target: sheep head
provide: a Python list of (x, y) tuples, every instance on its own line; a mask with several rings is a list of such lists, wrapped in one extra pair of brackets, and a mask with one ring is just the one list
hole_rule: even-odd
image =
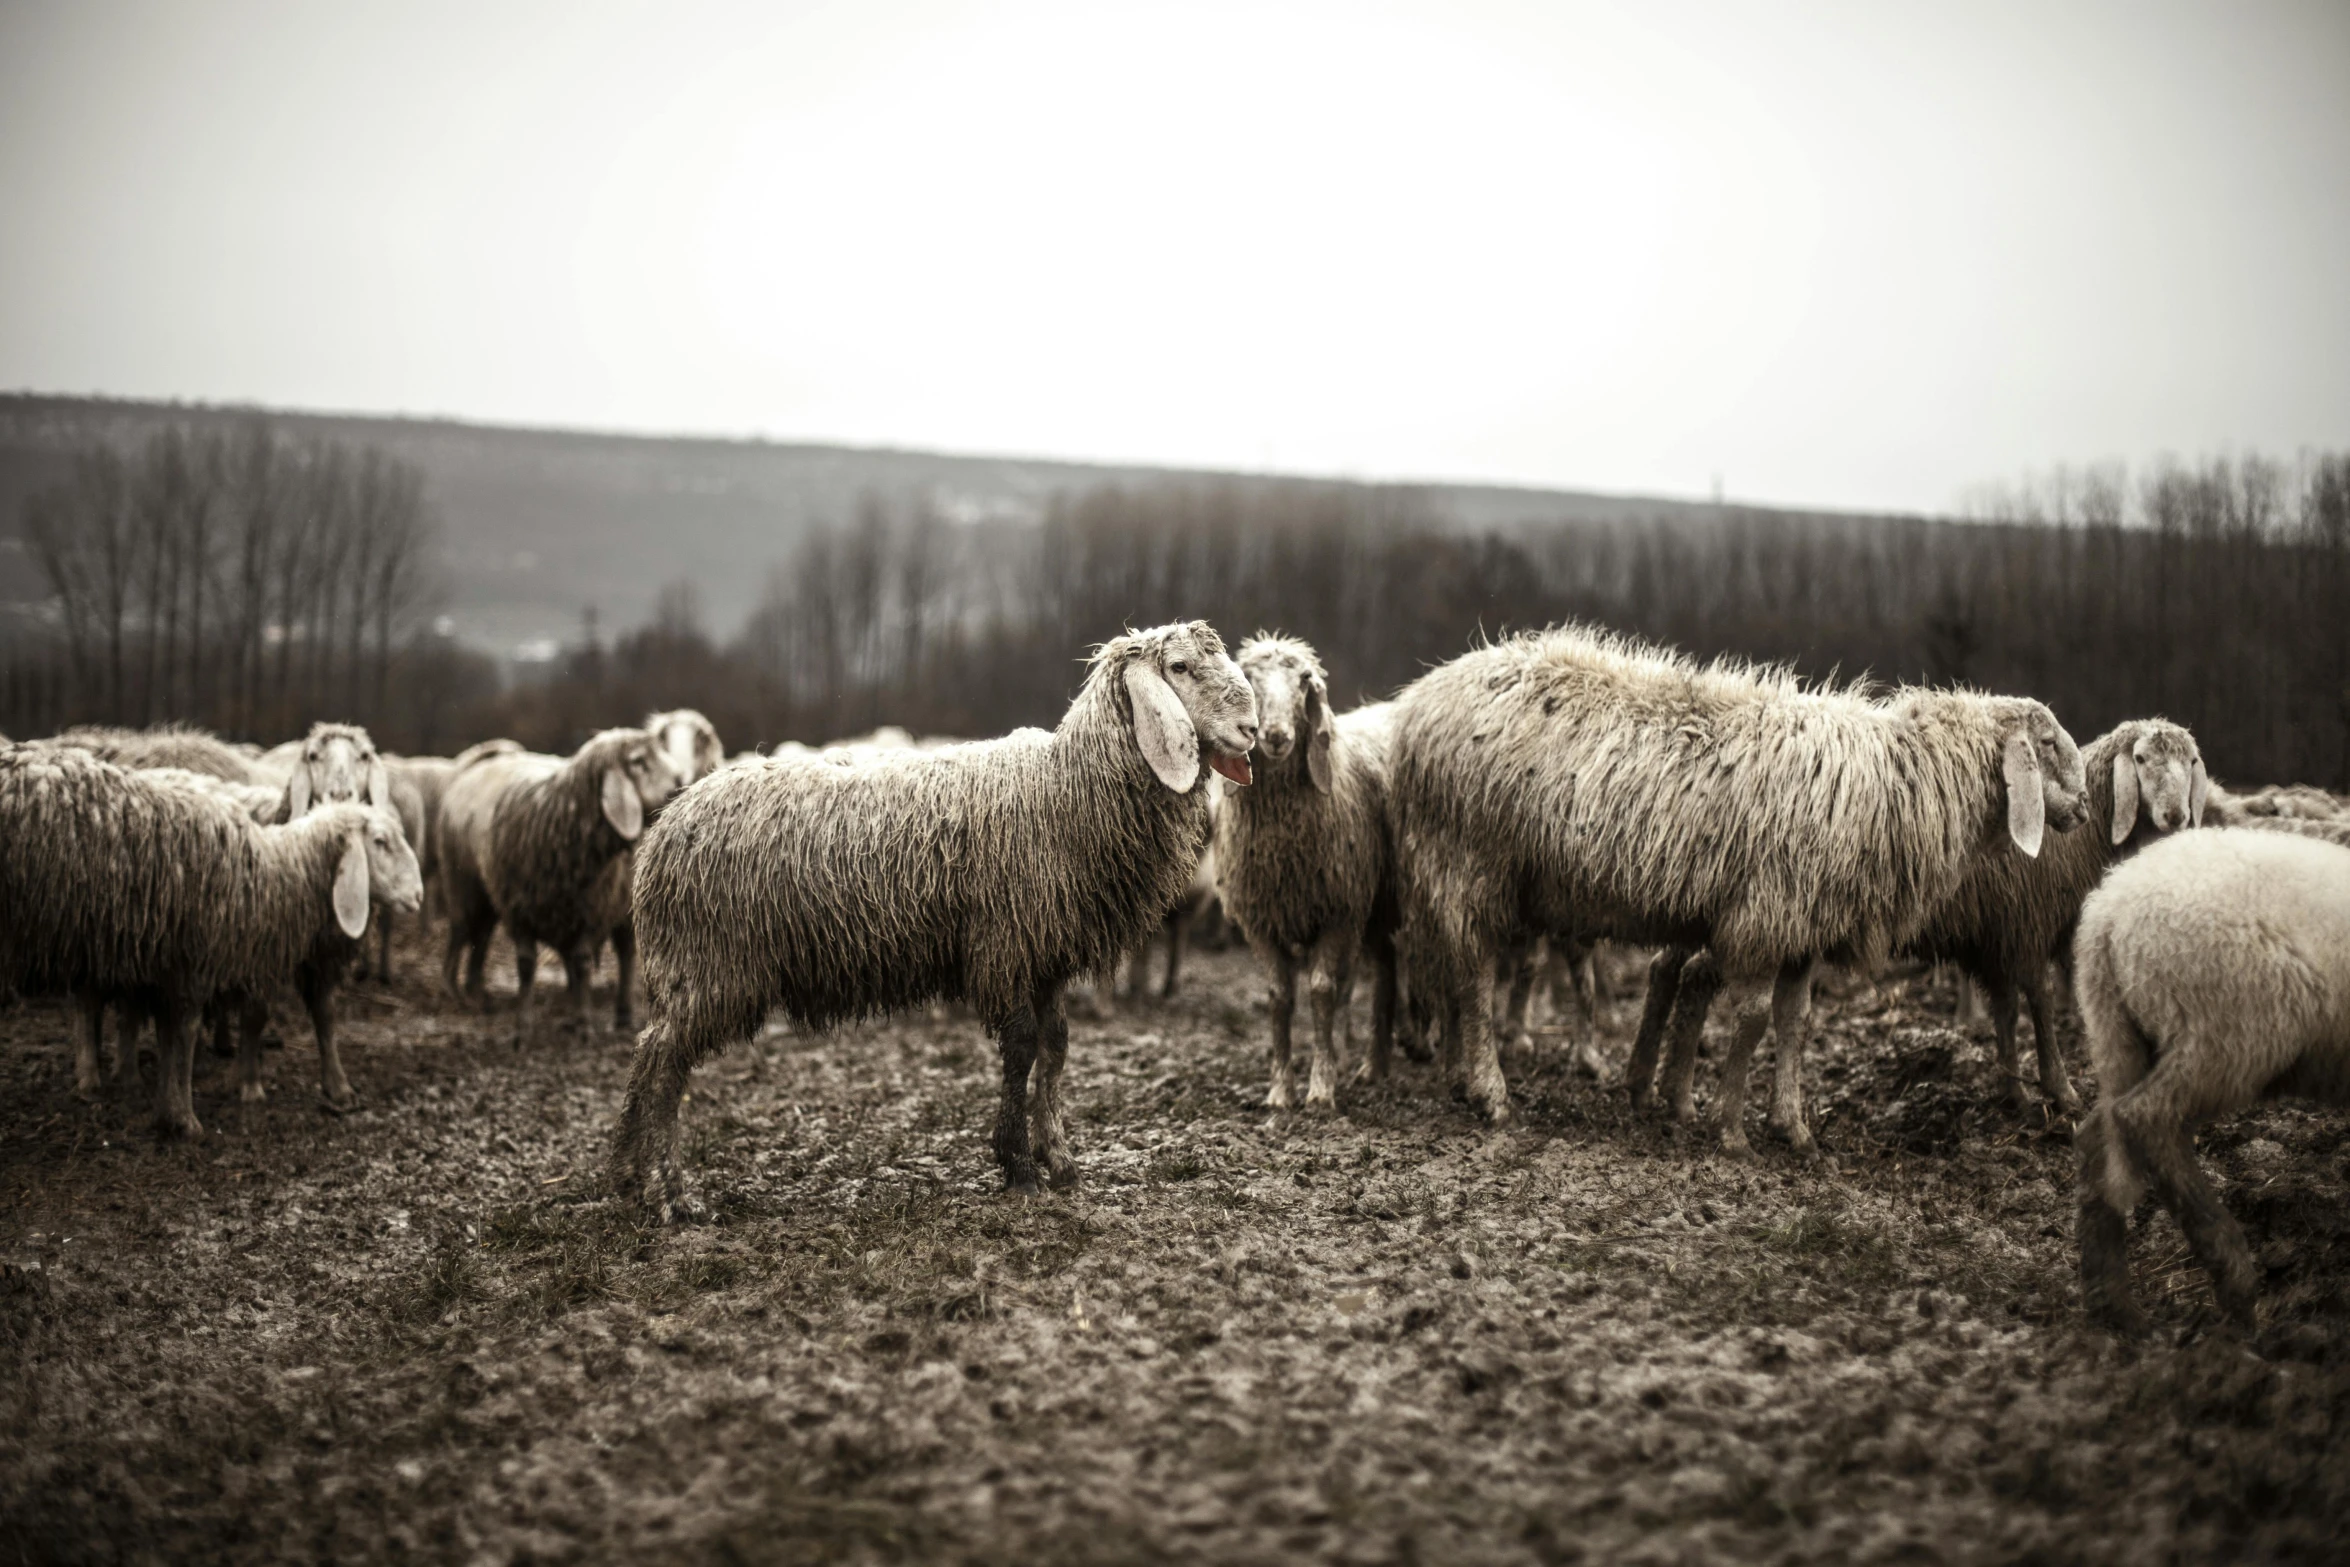
[(2037, 856), (2046, 827), (2064, 833), (2077, 829), (2087, 817), (2087, 792), (2084, 763), (2074, 742), (2044, 703), (2019, 698), (1999, 700), (2002, 770), (2007, 796), (2007, 826), (2012, 841), (2028, 856)]
[(1096, 656), (1097, 669), (1116, 669), (1127, 695), (1130, 722), (1139, 750), (1157, 778), (1172, 792), (1187, 793), (1198, 781), (1202, 761), (1227, 778), (1243, 786), (1252, 780), (1248, 754), (1257, 740), (1257, 707), (1250, 684), (1211, 626), (1202, 620), (1123, 635), (1104, 645)]
[(1296, 639), (1259, 634), (1243, 644), (1237, 660), (1255, 696), (1260, 725), (1257, 753), (1266, 763), (1277, 766), (1286, 762), (1302, 739), (1305, 747), (1307, 772), (1314, 786), (1326, 795), (1333, 787), (1334, 720), (1328, 698), (1326, 673), (1310, 645)]
[(2163, 720), (2146, 720), (2124, 727), (2124, 744), (2116, 747), (2113, 762), (2113, 805), (2109, 829), (2110, 842), (2117, 847), (2128, 841), (2142, 816), (2155, 833), (2168, 833), (2187, 826), (2200, 826), (2210, 782), (2194, 738), (2186, 729)]
[(391, 806), (390, 774), (365, 729), (352, 725), (322, 722), (313, 725), (287, 784), (285, 819), (300, 817), (317, 805), (361, 801), (381, 809)]
[(713, 724), (696, 709), (679, 709), (649, 715), (644, 726), (668, 759), (681, 786), (689, 785), (716, 770), (725, 760), (722, 744)]
[(421, 906), (422, 886), (420, 867), (394, 811), (347, 802), (323, 808), (335, 814), (329, 828), (341, 835), (342, 845), (330, 900), (337, 925), (354, 940), (365, 934), (371, 907), (378, 904), (395, 913), (413, 913)]
[(656, 813), (681, 786), (682, 779), (653, 735), (642, 729), (615, 729), (602, 732), (586, 743), (575, 756), (574, 763), (593, 778), (600, 810), (606, 820), (625, 842), (633, 843), (641, 834), (647, 818)]

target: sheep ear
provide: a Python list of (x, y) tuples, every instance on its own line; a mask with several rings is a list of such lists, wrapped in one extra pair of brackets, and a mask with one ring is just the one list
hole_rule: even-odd
[(366, 794), (370, 804), (379, 809), (390, 809), (392, 805), (388, 768), (379, 758), (369, 766), (367, 779)]
[(298, 763), (288, 782), (288, 799), (287, 820), (305, 815), (311, 803), (311, 782), (307, 767)]
[(2190, 825), (2199, 828), (2203, 823), (2210, 786), (2208, 774), (2202, 759), (2198, 756), (2193, 764), (2191, 782), (2189, 808)]
[(1334, 785), (1332, 756), (1334, 741), (1334, 719), (1324, 691), (1318, 683), (1314, 687), (1311, 715), (1312, 730), (1307, 749), (1307, 766), (1311, 781), (1317, 790), (1326, 795), (1332, 792)]
[(370, 878), (367, 852), (363, 834), (355, 832), (347, 838), (333, 885), (332, 901), (336, 922), (347, 937), (358, 939), (366, 932), (370, 911)]
[(623, 768), (612, 767), (604, 773), (600, 788), (601, 808), (606, 819), (623, 840), (632, 843), (641, 835), (643, 824), (642, 800)]
[(2133, 756), (2127, 748), (2118, 749), (2113, 762), (2113, 803), (2110, 828), (2110, 842), (2117, 847), (2126, 841), (2135, 827), (2139, 804), (2139, 785)]
[(2008, 798), (2008, 830), (2016, 846), (2029, 857), (2038, 857), (2045, 829), (2045, 805), (2041, 767), (2028, 729), (2020, 728), (2009, 735), (2003, 746), (2003, 770)]
[(1146, 661), (1129, 661), (1123, 674), (1130, 699), (1134, 734), (1146, 761), (1163, 785), (1175, 793), (1187, 793), (1196, 783), (1200, 770), (1198, 738), (1189, 714), (1164, 677)]

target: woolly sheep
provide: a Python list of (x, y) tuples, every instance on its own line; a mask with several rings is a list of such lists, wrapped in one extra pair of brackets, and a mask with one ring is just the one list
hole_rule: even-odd
[(259, 826), (228, 800), (107, 763), (73, 749), (19, 747), (0, 753), (0, 835), (12, 848), (0, 861), (0, 980), (27, 994), (73, 994), (90, 1022), (107, 999), (128, 1000), (155, 1016), (160, 1049), (156, 1126), (164, 1135), (202, 1133), (191, 1098), (192, 1055), (188, 1024), (206, 999), (221, 991), (261, 991), (290, 975), (326, 927), (354, 938), (364, 930), (372, 896), (412, 908), (419, 893), (416, 861), (390, 814), (357, 805), (337, 805), (284, 826)]
[(752, 1033), (772, 1007), (809, 1030), (938, 999), (967, 1000), (999, 1042), (1004, 1076), (993, 1147), (1009, 1188), (1033, 1190), (1040, 1160), (1055, 1186), (1076, 1179), (1062, 1122), (1059, 1086), (1068, 1035), (1060, 995), (1072, 975), (1106, 972), (1188, 882), (1207, 833), (1201, 761), (1245, 784), (1257, 721), (1249, 686), (1205, 621), (1121, 635), (1102, 646), (1059, 728), (840, 765), (789, 759), (723, 770), (695, 786), (647, 833), (638, 856), (635, 910), (652, 1021), (641, 1034), (612, 1156), (615, 1185), (675, 1217), (688, 1203), (674, 1160), (677, 1107), (695, 1064)]
[(166, 725), (146, 730), (90, 725), (69, 728), (41, 744), (79, 749), (120, 766), (135, 769), (173, 767), (241, 783), (270, 782), (251, 759), (204, 730), (182, 725)]
[(1390, 765), (1407, 947), (1432, 988), (1455, 1081), (1494, 1120), (1508, 1116), (1508, 1097), (1481, 994), (1496, 948), (1533, 931), (1711, 949), (1703, 958), (1745, 993), (1771, 983), (1771, 1008), (1745, 1007), (1724, 1069), (1722, 1143), (1740, 1151), (1746, 1070), (1763, 1031), (1776, 1028), (1779, 1055), (1772, 1121), (1800, 1151), (1812, 1145), (1800, 1108), (1800, 1051), (1813, 965), (1822, 954), (1873, 964), (1914, 935), (2002, 827), (2025, 852), (2038, 853), (2045, 828), (2069, 831), (2084, 818), (2082, 762), (2072, 740), (2040, 702), (1957, 691), (1904, 689), (1877, 700), (1861, 689), (1805, 688), (1785, 669), (1720, 661), (1707, 665), (1606, 632), (1570, 627), (1511, 637), (1433, 670), (1398, 697)]
[(2267, 1098), (2293, 1096), (2350, 1106), (2350, 848), (2292, 834), (2220, 828), (2178, 835), (2148, 848), (2114, 871), (2083, 905), (2074, 952), (2076, 994), (2101, 1095), (2080, 1129), (2078, 1230), (2085, 1305), (2091, 1315), (2126, 1331), (2142, 1331), (2147, 1321), (2130, 1294), (2126, 1219), (2149, 1189), (2173, 1213), (2227, 1314), (2249, 1329), (2254, 1315), (2257, 1276), (2242, 1231), (2222, 1206), (2194, 1156), (2193, 1129)]
[(1271, 1079), (1265, 1102), (1276, 1109), (1292, 1107), (1291, 1034), (1299, 969), (1306, 969), (1314, 1033), (1305, 1104), (1310, 1109), (1332, 1109), (1341, 1065), (1338, 1039), (1358, 953), (1368, 950), (1375, 970), (1373, 1041), (1365, 1076), (1385, 1075), (1392, 1046), (1395, 992), (1394, 903), (1385, 803), (1389, 705), (1381, 704), (1334, 717), (1324, 668), (1311, 646), (1298, 639), (1260, 635), (1243, 643), (1237, 660), (1254, 693), (1259, 721), (1257, 786), (1225, 803), (1214, 832), (1220, 897), (1268, 976), (1271, 1025)]
[[(523, 1027), (531, 1013), (539, 944), (550, 946), (562, 957), (573, 1020), (583, 1018), (592, 963), (614, 920), (607, 874), (677, 787), (665, 753), (642, 728), (605, 730), (567, 759), (515, 751), (484, 755), (456, 771), (444, 796), (439, 853), (450, 926), (443, 967), (443, 984), (454, 992), (460, 953), (470, 951), (465, 991), (477, 1000), (483, 993), (483, 967), (489, 938), (501, 922), (513, 941)], [(622, 977), (619, 1012), (624, 1027), (633, 945), (615, 941)]]
[[(632, 988), (636, 948), (632, 915), (634, 848), (623, 852), (603, 873), (592, 896), (600, 928), (608, 932), (615, 951), (617, 978), (614, 1027), (625, 1033), (633, 1028)], [(677, 789), (686, 788), (723, 765), (725, 753), (714, 725), (696, 709), (678, 709), (649, 715), (643, 726), (669, 762)]]

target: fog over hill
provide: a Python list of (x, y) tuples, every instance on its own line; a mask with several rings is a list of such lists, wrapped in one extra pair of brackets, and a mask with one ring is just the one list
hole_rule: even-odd
[[(953, 521), (1041, 519), (1055, 497), (1101, 486), (1185, 480), (1243, 485), (1313, 482), (1248, 475), (752, 440), (646, 436), (485, 425), (438, 419), (322, 414), (236, 407), (0, 394), (0, 602), (39, 600), (47, 590), (19, 541), (26, 497), (65, 476), (73, 450), (99, 440), (128, 449), (165, 423), (207, 428), (263, 417), (287, 433), (377, 446), (420, 467), (441, 520), (448, 577), (444, 606), (459, 637), (502, 653), (534, 640), (571, 638), (591, 605), (608, 629), (646, 619), (661, 583), (684, 577), (698, 586), (712, 629), (728, 635), (754, 606), (768, 572), (807, 531), (852, 523), (868, 500), (896, 512), (927, 505)], [(1416, 501), (1438, 523), (1478, 531), (1648, 520), (1700, 526), (1725, 510), (1705, 502), (1468, 484), (1378, 486)]]

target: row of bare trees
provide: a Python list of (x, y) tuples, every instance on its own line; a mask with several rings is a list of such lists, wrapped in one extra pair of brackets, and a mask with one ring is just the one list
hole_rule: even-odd
[(987, 734), (1056, 718), (1081, 675), (1080, 651), (1126, 626), (1203, 615), (1231, 636), (1277, 627), (1312, 639), (1351, 699), (1382, 696), (1481, 637), (1572, 618), (1604, 623), (1696, 652), (1789, 661), (1806, 674), (1970, 684), (2043, 696), (2084, 739), (2126, 717), (2162, 713), (2192, 725), (2220, 775), (2244, 781), (2306, 780), (2350, 789), (2350, 453), (2286, 464), (2255, 458), (2060, 474), (1983, 493), (1966, 522), (1725, 512), (1461, 533), (1411, 490), (1344, 485), (1178, 482), (1067, 495), (1040, 525), (957, 525), (870, 505), (847, 527), (809, 539), (780, 567), (740, 635), (723, 645), (702, 628), (689, 591), (672, 589), (656, 622), (607, 649), (583, 650), (513, 714), (516, 724), (582, 729), (676, 702), (704, 706), (735, 745), (850, 735), (886, 722), (933, 734)]
[(142, 724), (168, 719), (192, 720), (238, 734), (287, 733), (317, 713), (382, 716), (394, 707), (393, 671), (437, 581), (432, 526), (420, 471), (379, 451), (322, 440), (292, 441), (258, 420), (238, 428), (198, 431), (165, 426), (132, 453), (99, 443), (75, 454), (69, 478), (27, 503), (25, 543), (51, 586), (64, 667), (18, 668), (9, 695), (12, 709), (36, 706), (45, 695), (77, 719)]

